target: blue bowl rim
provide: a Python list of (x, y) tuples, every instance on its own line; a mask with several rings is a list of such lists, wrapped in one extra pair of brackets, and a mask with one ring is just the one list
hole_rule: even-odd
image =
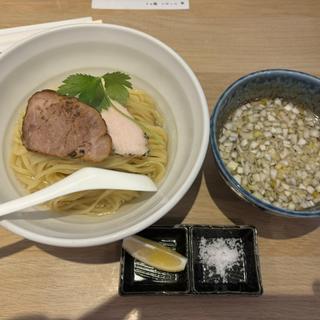
[(229, 186), (234, 191), (248, 202), (256, 206), (269, 212), (276, 213), (280, 215), (290, 217), (311, 218), (320, 217), (320, 210), (309, 211), (303, 210), (295, 211), (274, 206), (257, 198), (251, 193), (247, 191), (238, 183), (227, 169), (220, 155), (219, 148), (218, 150), (217, 136), (214, 128), (216, 128), (218, 115), (221, 110), (221, 103), (238, 84), (245, 80), (261, 75), (271, 73), (281, 75), (292, 75), (307, 78), (310, 80), (318, 82), (320, 87), (320, 78), (300, 71), (284, 69), (266, 69), (250, 73), (240, 78), (227, 87), (217, 100), (210, 119), (210, 142), (213, 155), (223, 177)]

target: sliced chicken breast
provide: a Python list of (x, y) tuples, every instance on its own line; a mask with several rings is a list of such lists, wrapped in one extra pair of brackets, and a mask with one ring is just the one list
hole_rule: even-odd
[(114, 152), (121, 155), (133, 155), (140, 156), (145, 155), (148, 151), (148, 142), (146, 138), (145, 134), (141, 127), (134, 121), (133, 117), (125, 107), (118, 103), (114, 101), (112, 106), (110, 106), (107, 110), (103, 110), (101, 114), (107, 125), (109, 134), (110, 134), (112, 141)]

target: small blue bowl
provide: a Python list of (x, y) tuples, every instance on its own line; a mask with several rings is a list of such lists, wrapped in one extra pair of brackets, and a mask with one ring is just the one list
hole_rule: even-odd
[(211, 134), (210, 135), (211, 148), (220, 173), (230, 188), (242, 198), (248, 202), (260, 208), (269, 212), (288, 217), (311, 218), (320, 217), (320, 204), (306, 210), (296, 211), (274, 206), (257, 198), (245, 189), (235, 180), (226, 167), (220, 155), (218, 144), (219, 133), (230, 114), (236, 109), (244, 104), (257, 99), (281, 97), (294, 103), (308, 108), (320, 116), (320, 79), (311, 75), (302, 72), (280, 69), (273, 69), (255, 72), (238, 79), (225, 90), (218, 100), (211, 116), (210, 125)]

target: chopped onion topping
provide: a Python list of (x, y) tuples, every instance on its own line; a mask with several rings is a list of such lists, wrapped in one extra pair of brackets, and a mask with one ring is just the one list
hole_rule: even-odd
[(220, 134), (219, 141), (219, 147), (221, 155), (228, 169), (237, 181), (247, 190), (259, 198), (280, 207), (295, 210), (305, 209), (313, 206), (320, 201), (320, 119), (311, 111), (280, 98), (275, 99), (264, 99), (243, 105), (230, 115)]

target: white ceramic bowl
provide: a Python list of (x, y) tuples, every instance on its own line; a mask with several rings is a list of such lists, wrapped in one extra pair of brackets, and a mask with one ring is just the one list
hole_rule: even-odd
[(7, 162), (10, 151), (10, 142), (12, 138), (12, 128), (20, 109), (25, 108), (27, 99), (36, 90), (57, 86), (66, 75), (77, 72), (86, 72), (100, 74), (112, 70), (122, 70), (132, 75), (134, 86), (147, 90), (155, 99), (166, 120), (166, 125), (169, 136), (169, 162), (166, 176), (158, 191), (154, 195), (146, 194), (135, 202), (124, 206), (113, 216), (94, 217), (58, 214), (50, 211), (19, 212), (1, 221), (2, 226), (26, 238), (39, 242), (56, 246), (77, 247), (91, 246), (113, 242), (138, 232), (155, 222), (168, 212), (183, 196), (192, 184), (202, 165), (207, 149), (209, 133), (209, 115), (204, 93), (195, 75), (179, 55), (158, 40), (144, 33), (124, 27), (113, 25), (78, 25), (60, 28), (32, 38), (14, 47), (0, 56), (0, 141), (3, 152), (0, 161), (0, 174), (1, 180), (0, 203), (16, 198), (23, 192), (13, 177)]

